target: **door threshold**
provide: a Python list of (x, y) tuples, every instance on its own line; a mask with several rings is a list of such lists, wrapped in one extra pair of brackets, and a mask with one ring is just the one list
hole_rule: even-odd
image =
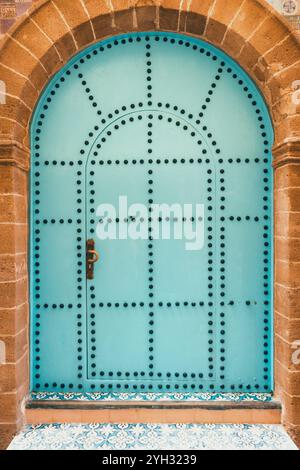
[(281, 405), (280, 402), (274, 400), (270, 401), (254, 401), (246, 400), (238, 402), (230, 401), (182, 401), (178, 402), (174, 401), (130, 401), (89, 401), (70, 400), (68, 401), (56, 400), (42, 400), (28, 400), (26, 407), (28, 409), (66, 409), (91, 410), (124, 409), (198, 409), (207, 410), (260, 409), (258, 410), (281, 409)]
[(206, 424), (213, 423), (244, 424), (279, 424), (281, 420), (281, 404), (275, 400), (269, 401), (242, 401), (238, 402), (228, 401), (206, 401), (192, 402), (188, 401), (176, 402), (160, 401), (162, 402), (144, 401), (129, 402), (123, 401), (78, 401), (74, 400), (64, 401), (58, 400), (46, 401), (30, 400), (26, 407), (26, 420), (27, 424), (56, 423), (183, 423)]

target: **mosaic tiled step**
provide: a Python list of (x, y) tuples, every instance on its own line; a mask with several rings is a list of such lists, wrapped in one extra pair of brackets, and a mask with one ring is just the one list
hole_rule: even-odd
[(244, 401), (269, 402), (273, 400), (272, 394), (266, 393), (184, 393), (73, 393), (51, 392), (32, 392), (29, 398), (33, 401), (57, 401), (61, 400), (66, 401), (232, 401), (237, 402)]
[(78, 425), (62, 424), (42, 425), (28, 426), (10, 443), (9, 450), (61, 450), (66, 449), (73, 450), (106, 450), (137, 449), (170, 450), (174, 449), (181, 450), (267, 450), (296, 450), (296, 447), (281, 425), (220, 425), (216, 424), (204, 425), (175, 424), (171, 425), (161, 424), (100, 424)]

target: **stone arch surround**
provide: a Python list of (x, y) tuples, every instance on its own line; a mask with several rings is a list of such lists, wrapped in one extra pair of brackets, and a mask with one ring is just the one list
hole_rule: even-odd
[(170, 31), (188, 34), (206, 41), (220, 48), (239, 63), (254, 80), (264, 96), (272, 117), (275, 134), (275, 142), (273, 150), (275, 174), (275, 272), (274, 287), (275, 309), (275, 389), (283, 407), (282, 419), (293, 436), (300, 439), (300, 365), (295, 363), (297, 342), (300, 338), (300, 118), (299, 94), (296, 81), (300, 79), (300, 46), (298, 37), (285, 20), (264, 0), (90, 0), (40, 0), (13, 26), (0, 42), (0, 79), (6, 83), (5, 104), (0, 105), (0, 313), (0, 340), (6, 344), (6, 363), (0, 366), (0, 443), (5, 446), (24, 421), (23, 404), (28, 392), (28, 326), (27, 209), (28, 205), (27, 180), (30, 163), (29, 128), (32, 114), (41, 92), (54, 74), (75, 54), (91, 44), (104, 38), (132, 31)]

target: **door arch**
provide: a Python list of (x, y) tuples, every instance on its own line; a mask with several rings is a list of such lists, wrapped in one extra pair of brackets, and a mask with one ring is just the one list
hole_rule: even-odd
[[(241, 68), (222, 52), (202, 41), (185, 36), (160, 32), (132, 34), (113, 38), (90, 47), (70, 61), (54, 78), (46, 89), (37, 107), (32, 124), (33, 159), (31, 185), (32, 197), (31, 284), (32, 328), (32, 389), (54, 391), (229, 391), (270, 391), (272, 386), (272, 189), (271, 152), (273, 133), (267, 108), (257, 88)], [(122, 181), (127, 192), (137, 190), (134, 199), (144, 198), (149, 205), (149, 180), (155, 187), (155, 195), (158, 199), (184, 203), (203, 198), (207, 209), (205, 247), (200, 253), (182, 257), (176, 266), (179, 248), (161, 247), (154, 241), (137, 250), (133, 242), (118, 251), (124, 257), (132, 249), (142, 257), (133, 276), (126, 270), (130, 260), (114, 258), (117, 250), (112, 253), (109, 263), (95, 266), (95, 282), (85, 282), (85, 240), (93, 235), (92, 213), (95, 209), (91, 189), (96, 183), (109, 203), (118, 193)], [(112, 245), (107, 242), (100, 245), (104, 260)], [(115, 280), (127, 286), (120, 298)], [(157, 272), (147, 272), (153, 256)], [(101, 282), (107, 284), (101, 294)]]

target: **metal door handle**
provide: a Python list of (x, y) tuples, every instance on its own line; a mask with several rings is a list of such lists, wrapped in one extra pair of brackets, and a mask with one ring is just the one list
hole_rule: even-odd
[[(100, 257), (97, 251), (95, 250), (88, 250), (89, 262), (90, 263), (94, 263), (98, 261)], [(94, 257), (95, 258), (90, 258), (90, 255), (93, 255)]]
[(93, 239), (89, 239), (86, 243), (86, 276), (88, 280), (94, 279), (94, 264), (98, 261), (100, 257), (98, 253), (95, 249), (95, 243)]

